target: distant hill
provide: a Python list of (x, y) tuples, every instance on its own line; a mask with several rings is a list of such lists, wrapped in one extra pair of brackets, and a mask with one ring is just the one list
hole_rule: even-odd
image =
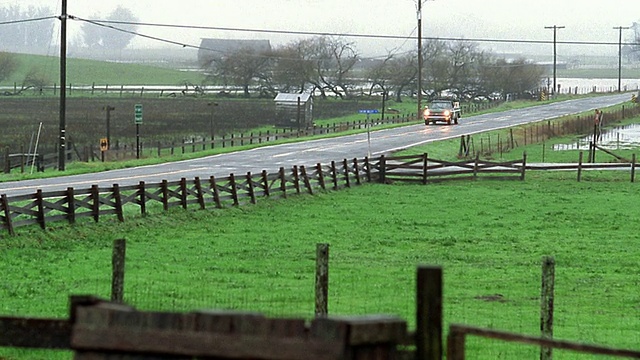
[[(67, 57), (67, 84), (73, 84), (90, 85), (94, 83), (102, 85), (175, 85), (187, 83), (194, 84), (201, 84), (204, 77), (195, 66), (196, 57), (194, 56), (193, 63), (185, 62), (173, 62), (163, 61), (159, 57), (153, 58), (125, 58), (119, 62), (83, 59), (72, 57)], [(31, 69), (36, 69), (53, 84), (59, 82), (60, 59), (56, 56), (49, 56), (22, 54), (16, 54), (20, 63), (19, 70), (8, 79), (0, 84), (6, 86), (10, 86), (16, 83), (20, 84)], [(185, 70), (180, 71), (180, 64)]]

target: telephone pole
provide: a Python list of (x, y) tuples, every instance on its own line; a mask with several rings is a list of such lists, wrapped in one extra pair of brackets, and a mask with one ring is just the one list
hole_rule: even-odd
[(557, 54), (556, 50), (557, 40), (557, 30), (559, 29), (563, 29), (566, 27), (564, 26), (559, 26), (553, 25), (555, 26), (546, 26), (545, 29), (553, 29), (553, 85), (552, 94), (555, 94), (557, 87), (557, 78), (556, 74), (557, 64)]
[(67, 19), (67, 0), (62, 0), (62, 13), (59, 18), (61, 22), (60, 67), (60, 94), (59, 117), (59, 140), (58, 163), (58, 171), (65, 171), (66, 143), (66, 55), (67, 49), (66, 45)]
[(615, 29), (619, 30), (618, 55), (618, 92), (621, 92), (621, 78), (622, 56), (622, 30), (630, 29), (630, 27), (625, 27), (619, 26), (612, 29), (616, 30)]
[(422, 112), (421, 106), (422, 94), (422, 69), (423, 65), (422, 48), (422, 0), (417, 0), (417, 18), (418, 26), (417, 24), (418, 40), (418, 68), (417, 91), (417, 105), (418, 109), (417, 114), (417, 119), (420, 120)]

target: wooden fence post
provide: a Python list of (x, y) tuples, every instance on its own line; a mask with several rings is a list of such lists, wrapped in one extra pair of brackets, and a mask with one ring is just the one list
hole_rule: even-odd
[(294, 186), (296, 190), (296, 193), (299, 194), (300, 192), (299, 173), (298, 167), (299, 166), (295, 165), (293, 167), (293, 172)]
[(345, 177), (345, 186), (348, 188), (352, 187), (350, 186), (349, 167), (347, 159), (345, 159), (347, 158), (343, 159), (343, 166)]
[(255, 204), (257, 203), (255, 194), (254, 185), (251, 172), (247, 172), (246, 177), (247, 184), (249, 196), (250, 196), (250, 200), (251, 204)]
[(415, 335), (416, 353), (415, 360), (441, 360), (443, 355), (442, 342), (443, 318), (442, 310), (443, 282), (443, 272), (441, 267), (433, 266), (419, 266), (417, 272), (417, 282), (416, 331)]
[(42, 230), (46, 229), (43, 201), (42, 189), (37, 189), (36, 194), (37, 216), (37, 221), (40, 226)]
[(631, 182), (633, 183), (635, 180), (635, 175), (636, 157), (636, 153), (632, 154), (631, 171)]
[(213, 194), (213, 198), (217, 208), (222, 208), (222, 204), (221, 203), (217, 184), (214, 176), (210, 176), (210, 190), (211, 188)]
[(5, 221), (5, 225), (8, 230), (9, 234), (13, 236), (15, 234), (12, 222), (8, 200), (6, 194), (2, 194), (0, 198), (4, 212)]
[(353, 161), (354, 171), (356, 182), (357, 185), (361, 185), (360, 172), (359, 165), (358, 167), (358, 162), (357, 158), (354, 158)]
[(370, 158), (366, 157), (364, 159), (364, 168), (366, 173), (367, 181), (368, 182), (370, 183), (372, 180), (371, 169), (369, 159)]
[(523, 181), (525, 180), (525, 174), (527, 159), (527, 153), (525, 152), (523, 152), (523, 158), (521, 171), (520, 180)]
[(99, 222), (100, 208), (100, 197), (98, 185), (92, 185), (91, 189), (92, 207), (92, 215), (95, 222)]
[(262, 170), (261, 174), (262, 182), (264, 189), (264, 195), (265, 197), (269, 197), (270, 195), (269, 182), (268, 178), (268, 174), (266, 170)]
[(201, 210), (205, 210), (205, 204), (204, 195), (202, 189), (201, 181), (199, 177), (195, 177), (194, 182), (196, 190), (198, 204), (199, 204)]
[(285, 171), (284, 167), (280, 167), (279, 171), (280, 185), (280, 189), (282, 193), (283, 198), (286, 198), (286, 182), (287, 182), (286, 178)]
[[(554, 257), (546, 256), (542, 260), (542, 275), (541, 298), (541, 316), (540, 320), (541, 336), (546, 339), (553, 339), (553, 324), (554, 302), (555, 265)], [(552, 348), (543, 346), (540, 350), (540, 360), (552, 360)]]
[(144, 180), (139, 182), (138, 190), (138, 194), (140, 210), (141, 214), (144, 215), (146, 214), (146, 189)]
[(66, 193), (68, 209), (67, 210), (67, 219), (70, 225), (75, 223), (75, 201), (74, 188), (72, 187), (68, 187)]
[(446, 360), (465, 360), (465, 342), (466, 338), (464, 333), (458, 330), (457, 326), (450, 326), (449, 332), (447, 340), (447, 353)]
[(303, 164), (301, 167), (300, 165), (301, 176), (302, 174), (303, 181), (307, 190), (310, 195), (313, 195), (313, 190), (307, 173), (306, 168)]
[(238, 207), (239, 203), (238, 192), (237, 185), (235, 180), (235, 176), (232, 172), (229, 176), (229, 187), (231, 191), (231, 195), (233, 200), (233, 205)]
[(112, 257), (112, 276), (111, 297), (111, 301), (123, 303), (125, 267), (126, 239), (118, 239), (114, 241)]
[(423, 155), (423, 177), (422, 181), (423, 185), (426, 185), (427, 183), (427, 177), (428, 159), (428, 155), (429, 154), (425, 153)]
[(581, 180), (582, 165), (583, 159), (583, 153), (581, 150), (579, 154), (579, 159), (577, 173), (577, 181), (580, 182)]
[(336, 166), (335, 161), (331, 161), (331, 174), (333, 182), (333, 189), (336, 190), (338, 189), (338, 180)]
[(180, 201), (182, 208), (186, 210), (187, 208), (187, 197), (188, 195), (186, 178), (182, 177), (180, 180)]
[(115, 210), (117, 217), (120, 222), (124, 222), (123, 208), (122, 204), (122, 200), (120, 191), (119, 186), (118, 184), (114, 184), (113, 187), (113, 194), (115, 206)]
[(326, 189), (324, 178), (324, 175), (321, 163), (317, 163), (316, 166), (316, 170), (318, 175), (318, 179), (320, 186), (323, 190), (327, 190)]
[(329, 274), (329, 244), (323, 243), (316, 244), (316, 270), (315, 293), (315, 317), (328, 316), (328, 296)]
[(161, 185), (162, 202), (164, 211), (167, 211), (169, 207), (169, 200), (168, 181), (166, 180), (162, 180)]
[(379, 162), (379, 182), (384, 184), (386, 181), (386, 159), (384, 155), (381, 155)]

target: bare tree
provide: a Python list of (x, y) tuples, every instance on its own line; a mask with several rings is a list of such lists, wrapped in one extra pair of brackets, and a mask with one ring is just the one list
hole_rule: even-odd
[(14, 54), (5, 52), (0, 52), (0, 82), (1, 82), (7, 79), (12, 75), (13, 75), (18, 68), (19, 62), (17, 58)]
[(307, 81), (313, 77), (314, 71), (313, 63), (310, 59), (310, 54), (305, 51), (305, 45), (304, 41), (297, 41), (276, 49), (271, 54), (273, 60), (272, 65), (272, 78), (274, 82), (278, 84), (283, 92), (303, 92), (306, 88), (309, 81)]
[(398, 57), (390, 54), (383, 60), (381, 61), (368, 72), (368, 77), (371, 83), (371, 87), (380, 86), (385, 92), (395, 94), (395, 102), (402, 102), (401, 96), (405, 91), (415, 85), (417, 78), (417, 56), (415, 52), (412, 52)]
[(259, 52), (254, 49), (245, 47), (216, 58), (211, 58), (208, 67), (211, 71), (208, 81), (213, 82), (220, 80), (227, 84), (242, 86), (245, 97), (250, 97), (250, 86), (261, 81), (270, 81), (270, 77), (267, 73), (271, 57), (268, 52)]

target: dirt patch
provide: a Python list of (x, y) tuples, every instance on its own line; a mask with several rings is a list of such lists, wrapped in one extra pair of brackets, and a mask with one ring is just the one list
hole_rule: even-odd
[(488, 302), (497, 302), (504, 303), (508, 301), (502, 294), (495, 294), (491, 295), (486, 295), (478, 296), (474, 297), (474, 299)]

